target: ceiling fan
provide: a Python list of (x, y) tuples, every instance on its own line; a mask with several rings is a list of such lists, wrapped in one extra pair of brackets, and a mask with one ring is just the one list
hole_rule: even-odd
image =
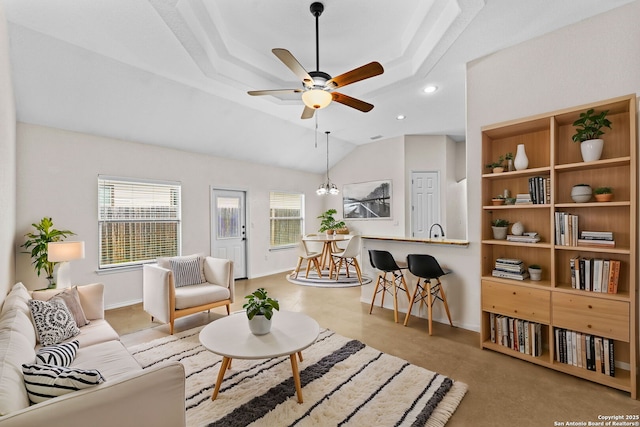
[(329, 74), (319, 70), (319, 54), (318, 19), (324, 9), (323, 3), (315, 2), (310, 5), (310, 10), (316, 21), (316, 71), (307, 72), (304, 68), (288, 50), (280, 48), (275, 48), (271, 50), (302, 82), (302, 89), (294, 89), (263, 90), (249, 91), (248, 94), (253, 96), (295, 93), (302, 93), (302, 99), (305, 105), (301, 118), (306, 119), (312, 118), (316, 109), (324, 108), (334, 101), (364, 112), (370, 111), (374, 106), (368, 103), (333, 90), (356, 82), (382, 74), (384, 70), (381, 64), (377, 62), (372, 62), (332, 78)]

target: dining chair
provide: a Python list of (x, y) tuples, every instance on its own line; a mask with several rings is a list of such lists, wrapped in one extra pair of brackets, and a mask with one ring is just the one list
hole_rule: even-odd
[(306, 242), (301, 238), (298, 244), (298, 261), (295, 269), (292, 273), (293, 278), (297, 278), (303, 261), (306, 260), (307, 262), (306, 269), (305, 278), (308, 278), (309, 272), (311, 268), (311, 262), (315, 267), (320, 279), (322, 275), (319, 259), (323, 253), (319, 252), (312, 252), (307, 249)]
[[(409, 301), (410, 297), (409, 291), (402, 270), (407, 268), (399, 266), (389, 251), (377, 250), (369, 250), (369, 256), (372, 267), (380, 271), (378, 275), (371, 303), (369, 314), (371, 314), (377, 294), (382, 293), (381, 303), (380, 306), (383, 307), (385, 294), (387, 292), (393, 295), (394, 303), (394, 319), (397, 324), (398, 320), (398, 304), (397, 295), (399, 290), (405, 292)], [(387, 280), (387, 274), (391, 274), (391, 278)]]
[(341, 268), (344, 264), (346, 271), (346, 276), (350, 278), (349, 266), (353, 266), (356, 272), (360, 284), (362, 285), (362, 275), (360, 267), (357, 260), (357, 256), (360, 254), (361, 248), (361, 236), (354, 236), (349, 240), (345, 249), (341, 252), (331, 253), (331, 261), (329, 277), (332, 278), (335, 270), (336, 277), (336, 281), (338, 281)]
[(411, 298), (405, 319), (404, 326), (408, 324), (409, 319), (414, 302), (420, 301), (420, 310), (425, 302), (425, 297), (428, 310), (428, 315), (429, 335), (432, 335), (432, 312), (433, 304), (438, 300), (442, 301), (449, 321), (450, 325), (453, 326), (450, 313), (445, 293), (439, 278), (451, 272), (450, 270), (443, 270), (437, 261), (433, 256), (424, 254), (409, 254), (407, 257), (408, 266), (410, 273), (418, 278), (418, 282)]

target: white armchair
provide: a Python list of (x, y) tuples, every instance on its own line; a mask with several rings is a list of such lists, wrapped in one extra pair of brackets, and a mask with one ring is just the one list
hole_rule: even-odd
[[(230, 305), (234, 300), (234, 288), (233, 265), (232, 260), (201, 256), (186, 257), (159, 258), (157, 264), (148, 264), (143, 266), (143, 309), (155, 319), (170, 324), (170, 333), (173, 334), (175, 319), (225, 305), (229, 315), (230, 311)], [(204, 276), (205, 282), (178, 286), (175, 275), (171, 268), (172, 261), (176, 263), (186, 260), (193, 260), (195, 257), (199, 260), (199, 273)]]

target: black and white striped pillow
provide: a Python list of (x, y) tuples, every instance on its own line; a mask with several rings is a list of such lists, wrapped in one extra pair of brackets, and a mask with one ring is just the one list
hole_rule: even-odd
[(73, 341), (46, 347), (39, 349), (36, 355), (36, 363), (43, 365), (52, 365), (65, 367), (69, 367), (75, 358), (77, 350), (79, 349), (79, 343), (78, 339)]
[(170, 268), (174, 275), (174, 282), (176, 287), (188, 286), (203, 283), (201, 273), (199, 258), (192, 258), (194, 259), (178, 260), (170, 259)]
[(96, 370), (85, 370), (49, 365), (27, 364), (23, 364), (22, 369), (25, 384), (29, 398), (32, 403), (39, 403), (55, 397), (70, 393), (74, 391), (88, 388), (99, 384), (105, 381), (102, 375)]

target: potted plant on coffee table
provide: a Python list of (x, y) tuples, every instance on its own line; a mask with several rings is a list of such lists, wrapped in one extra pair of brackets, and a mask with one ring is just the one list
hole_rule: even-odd
[(30, 251), (31, 257), (33, 259), (32, 263), (35, 267), (37, 275), (41, 275), (42, 269), (46, 273), (46, 277), (49, 282), (48, 287), (50, 289), (56, 288), (56, 284), (54, 281), (54, 266), (59, 263), (48, 261), (48, 243), (62, 241), (67, 237), (76, 234), (69, 230), (58, 230), (53, 227), (52, 219), (48, 217), (43, 217), (39, 223), (34, 223), (31, 225), (35, 228), (35, 232), (29, 232), (24, 235), (29, 239), (21, 246)]
[(341, 221), (337, 221), (334, 217), (335, 214), (337, 214), (337, 210), (333, 209), (330, 209), (318, 216), (317, 218), (321, 219), (320, 229), (317, 231), (321, 232), (325, 232), (328, 234), (333, 234), (337, 230), (345, 228), (346, 226), (345, 222)]
[(243, 306), (245, 310), (249, 321), (249, 325), (251, 332), (255, 335), (263, 335), (269, 333), (271, 328), (271, 321), (273, 314), (273, 310), (279, 310), (279, 303), (277, 299), (270, 298), (264, 288), (258, 288), (258, 289), (244, 298), (248, 300)]
[(504, 219), (497, 219), (492, 222), (492, 226), (493, 236), (495, 240), (505, 240), (507, 236), (509, 221)]
[(611, 121), (606, 118), (608, 110), (596, 114), (594, 109), (590, 109), (580, 114), (579, 119), (573, 122), (573, 126), (576, 127), (576, 133), (572, 136), (572, 140), (580, 143), (582, 157), (584, 162), (599, 160), (602, 152), (604, 141), (599, 137), (605, 133), (601, 129), (605, 127), (611, 129)]

